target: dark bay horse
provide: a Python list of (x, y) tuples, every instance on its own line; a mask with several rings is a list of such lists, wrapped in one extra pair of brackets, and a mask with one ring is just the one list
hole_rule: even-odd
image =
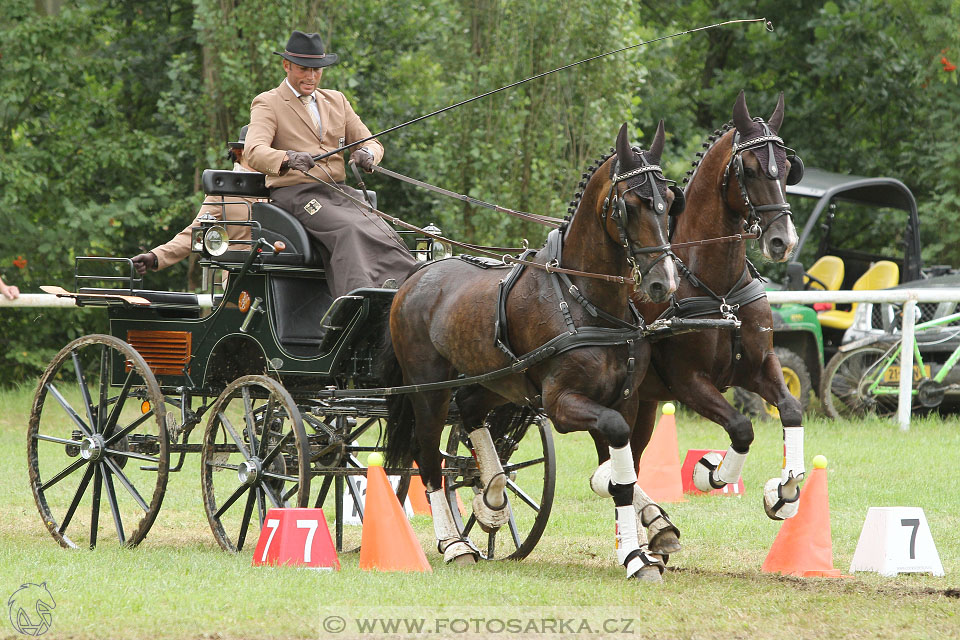
[[(543, 409), (560, 433), (589, 430), (603, 434), (613, 461), (609, 489), (617, 506), (618, 556), (629, 577), (659, 581), (663, 565), (640, 545), (632, 499), (637, 474), (628, 440), (636, 414), (635, 392), (647, 368), (650, 348), (629, 306), (630, 287), (623, 284), (632, 277), (640, 284), (634, 295), (655, 302), (665, 302), (677, 287), (677, 273), (667, 245), (667, 218), (680, 189), (669, 185), (658, 165), (665, 140), (662, 121), (648, 152), (630, 147), (625, 124), (619, 132), (614, 154), (604, 157), (587, 171), (570, 223), (551, 233), (544, 248), (526, 258), (534, 263), (578, 271), (570, 275), (519, 265), (509, 272), (454, 258), (431, 262), (413, 273), (398, 290), (391, 309), (390, 332), (403, 384), (426, 384), (501, 370), (552, 344), (551, 354), (518, 372), (460, 390), (457, 397), (461, 418), (476, 455), (483, 489), (474, 499), (474, 513), (481, 527), (490, 531), (509, 522), (510, 506), (504, 491), (506, 480), (485, 419), (490, 410), (507, 402)], [(390, 405), (385, 447), (388, 467), (416, 460), (432, 507), (438, 549), (448, 561), (475, 561), (476, 549), (458, 531), (442, 489), (440, 443), (451, 395), (449, 388), (398, 396)]]
[[(774, 261), (786, 261), (798, 239), (783, 186), (800, 181), (803, 163), (786, 148), (777, 134), (784, 115), (783, 93), (768, 121), (750, 117), (742, 91), (733, 109), (733, 121), (711, 135), (685, 187), (686, 213), (672, 220), (671, 239), (680, 262), (681, 282), (673, 306), (639, 301), (638, 308), (648, 323), (665, 313), (685, 317), (736, 317), (742, 322), (740, 330), (708, 330), (665, 338), (652, 344), (651, 366), (639, 391), (640, 401), (631, 441), (637, 460), (652, 435), (658, 401), (675, 399), (722, 426), (730, 435), (731, 445), (721, 462), (720, 454), (708, 454), (697, 465), (694, 476), (698, 488), (705, 491), (737, 481), (754, 435), (750, 419), (736, 411), (720, 393), (733, 384), (754, 391), (779, 408), (783, 426), (784, 461), (780, 477), (769, 480), (764, 487), (764, 507), (769, 518), (784, 519), (796, 514), (799, 485), (804, 476), (802, 416), (800, 402), (788, 392), (773, 346), (772, 315), (760, 281), (747, 263), (745, 241), (732, 241), (684, 247), (680, 243), (732, 236), (747, 230), (760, 231), (759, 244), (765, 258)], [(644, 513), (643, 524), (650, 522), (661, 510), (640, 492), (635, 507)], [(605, 442), (596, 443), (601, 460), (605, 459)], [(650, 527), (651, 550), (657, 551), (654, 541), (655, 527)]]

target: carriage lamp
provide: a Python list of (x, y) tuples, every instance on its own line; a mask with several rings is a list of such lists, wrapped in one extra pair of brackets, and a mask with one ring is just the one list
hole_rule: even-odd
[(216, 221), (215, 217), (207, 213), (199, 215), (196, 221), (201, 224), (192, 228), (191, 233), (191, 247), (193, 252), (200, 252), (203, 248), (203, 237), (205, 228), (209, 227), (209, 224), (203, 224)]
[(227, 251), (228, 246), (228, 235), (226, 229), (221, 225), (215, 225), (206, 230), (203, 237), (203, 245), (205, 252), (214, 257), (218, 257), (222, 255)]
[[(434, 247), (437, 243), (434, 239), (427, 236), (422, 236), (417, 238), (416, 243), (416, 261), (427, 261), (433, 258), (433, 253)], [(439, 235), (442, 230), (432, 223), (424, 227), (423, 231), (430, 234)]]

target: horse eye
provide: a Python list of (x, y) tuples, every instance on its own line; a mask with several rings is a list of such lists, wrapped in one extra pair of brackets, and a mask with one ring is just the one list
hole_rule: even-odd
[(757, 177), (757, 173), (754, 169), (749, 167), (745, 167), (744, 172), (745, 170), (745, 176), (752, 179)]

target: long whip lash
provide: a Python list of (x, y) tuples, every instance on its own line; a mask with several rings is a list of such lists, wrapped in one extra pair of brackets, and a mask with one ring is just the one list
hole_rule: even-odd
[(727, 21), (699, 27), (659, 37), (596, 55), (592, 57), (574, 62), (506, 85), (418, 117), (401, 124), (393, 126), (378, 133), (317, 156), (312, 157), (316, 162), (378, 137), (392, 132), (409, 125), (418, 122), (491, 95), (578, 65), (653, 43), (685, 35), (733, 24), (763, 22), (768, 31), (773, 31), (773, 23), (763, 18), (755, 19), (740, 19)]

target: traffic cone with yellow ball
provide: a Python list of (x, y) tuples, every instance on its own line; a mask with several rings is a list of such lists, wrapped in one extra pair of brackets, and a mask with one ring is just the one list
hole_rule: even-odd
[(662, 414), (649, 442), (642, 454), (639, 466), (637, 483), (652, 500), (658, 503), (684, 501), (678, 443), (675, 418), (675, 406), (667, 401), (662, 408)]

